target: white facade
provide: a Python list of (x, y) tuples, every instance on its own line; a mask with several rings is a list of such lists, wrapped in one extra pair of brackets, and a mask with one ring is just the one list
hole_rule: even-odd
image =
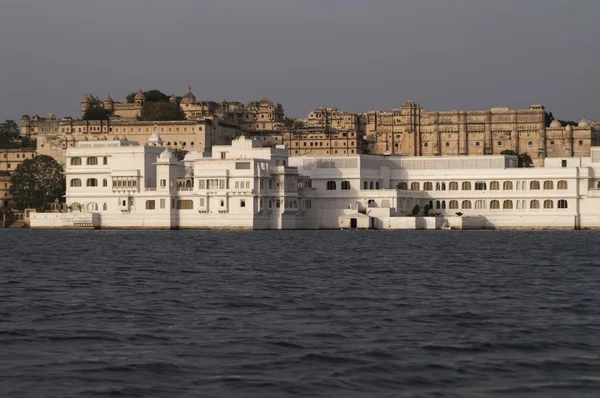
[[(155, 132), (146, 146), (124, 141), (83, 142), (68, 151), (66, 173), (68, 214), (37, 214), (32, 216), (31, 228), (60, 228), (82, 226), (101, 228), (212, 228), (279, 229), (375, 228), (386, 229), (483, 228), (536, 228), (561, 229), (600, 228), (600, 147), (592, 149), (590, 158), (549, 158), (541, 168), (517, 168), (517, 158), (508, 156), (390, 157), (356, 155), (340, 156), (289, 157), (285, 147), (263, 148), (259, 142), (240, 137), (229, 146), (214, 146), (211, 154), (189, 153), (184, 162), (177, 161), (169, 149), (161, 147), (160, 137)], [(410, 215), (417, 204), (421, 209), (417, 218)], [(429, 217), (424, 217), (422, 208), (431, 206)]]

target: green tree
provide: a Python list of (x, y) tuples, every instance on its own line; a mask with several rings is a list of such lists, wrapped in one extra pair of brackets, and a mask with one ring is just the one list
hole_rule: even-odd
[(419, 204), (415, 205), (411, 211), (411, 215), (414, 217), (416, 217), (419, 213), (421, 209), (419, 205), (417, 205)]
[(432, 206), (431, 206), (428, 204), (426, 204), (423, 208), (423, 215), (426, 217), (428, 217), (431, 210), (432, 210)]
[(105, 109), (101, 106), (90, 106), (85, 112), (83, 116), (83, 120), (108, 120), (109, 116)]
[(173, 154), (177, 160), (183, 161), (183, 160), (188, 152), (189, 151), (178, 148), (176, 148), (172, 150), (173, 152)]
[(14, 120), (6, 120), (5, 122), (0, 124), (0, 148), (4, 149), (9, 148), (20, 147), (21, 145), (18, 141), (20, 135), (19, 132), (19, 127)]
[(523, 168), (529, 168), (533, 167), (533, 162), (531, 158), (528, 154), (524, 153), (520, 154), (513, 150), (505, 150), (501, 152), (501, 155), (516, 156), (518, 159), (518, 167)]
[(41, 155), (22, 162), (12, 175), (10, 192), (16, 203), (17, 208), (23, 209), (28, 208), (44, 209), (47, 203), (53, 202), (57, 198), (62, 202), (66, 190), (62, 167), (58, 164), (54, 158), (45, 155)]
[(177, 103), (163, 102), (145, 102), (142, 111), (142, 115), (139, 119), (145, 121), (177, 121), (186, 120), (185, 114), (181, 108)]
[[(159, 90), (153, 89), (154, 90), (145, 91), (143, 92), (147, 102), (169, 102), (170, 96), (163, 93)], [(137, 92), (133, 92), (126, 97), (127, 103), (134, 103)]]
[(545, 121), (546, 127), (549, 127), (552, 122), (552, 121), (557, 120), (561, 123), (562, 127), (564, 127), (568, 125), (573, 126), (577, 126), (578, 124), (577, 122), (573, 121), (568, 121), (557, 119), (554, 117), (552, 112), (547, 112), (546, 110), (545, 115)]

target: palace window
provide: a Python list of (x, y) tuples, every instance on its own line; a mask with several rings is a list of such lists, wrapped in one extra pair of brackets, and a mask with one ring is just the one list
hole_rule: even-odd
[(532, 141), (528, 141), (528, 145), (531, 146), (533, 145), (533, 142)]
[(241, 208), (245, 208), (246, 207), (246, 203), (245, 199), (241, 199), (240, 202), (240, 206)]
[(86, 186), (89, 187), (96, 187), (98, 186), (98, 182), (97, 179), (93, 178), (89, 178), (88, 180), (87, 178)]
[(471, 183), (472, 182), (466, 181), (462, 183), (462, 190), (465, 191), (470, 191), (472, 189), (471, 184)]
[(485, 209), (487, 208), (486, 203), (486, 201), (482, 200), (477, 200), (475, 203), (475, 209)]
[(161, 209), (165, 209), (166, 203), (166, 199), (160, 199), (160, 207)]
[(545, 200), (544, 203), (544, 209), (553, 209), (554, 207), (554, 205), (553, 200)]
[(458, 209), (459, 207), (458, 201), (456, 200), (451, 200), (449, 203), (449, 209)]
[(583, 146), (583, 141), (581, 140), (579, 140), (578, 143), (579, 146)]
[(103, 187), (107, 187), (108, 186), (108, 182), (107, 179), (103, 179)]
[(327, 184), (327, 190), (336, 190), (336, 182), (334, 181), (328, 181)]
[(408, 186), (407, 182), (399, 182), (397, 188), (397, 189), (402, 190), (408, 190)]
[(486, 190), (487, 188), (487, 183), (482, 181), (478, 181), (476, 182), (475, 183), (475, 190)]
[(89, 166), (96, 165), (98, 165), (98, 159), (95, 157), (91, 157), (87, 158), (86, 164)]
[(466, 200), (462, 202), (462, 209), (470, 209), (472, 208), (472, 204), (470, 200)]
[(498, 181), (494, 181), (490, 182), (490, 190), (495, 191), (501, 190), (500, 189), (500, 185)]
[(341, 186), (341, 190), (349, 190), (351, 189), (350, 182), (348, 181), (342, 181)]
[(155, 210), (156, 207), (155, 200), (147, 200), (146, 203), (146, 210)]
[(531, 181), (530, 184), (530, 190), (540, 190), (540, 185), (539, 181)]
[(505, 200), (503, 203), (503, 209), (513, 209), (513, 201), (511, 200)]
[(79, 157), (73, 157), (75, 158), (71, 158), (70, 164), (73, 166), (77, 166), (82, 165), (82, 159)]
[(419, 191), (420, 189), (420, 183), (418, 182), (415, 182), (411, 183), (411, 190), (414, 191)]
[(380, 188), (380, 184), (381, 183), (377, 182), (375, 184), (375, 189), (379, 190)]
[(502, 142), (500, 141), (498, 141), (498, 146), (502, 146)]
[(540, 208), (540, 204), (539, 200), (531, 200), (530, 205), (530, 209), (538, 209)]
[(433, 183), (431, 182), (425, 182), (423, 188), (424, 191), (433, 191)]
[(500, 202), (497, 200), (492, 200), (490, 203), (490, 209), (500, 209)]
[(503, 184), (503, 190), (513, 190), (513, 185), (512, 181), (505, 181)]
[(165, 188), (166, 186), (166, 179), (161, 179), (160, 182), (160, 186), (161, 188)]
[(449, 190), (452, 191), (458, 191), (458, 182), (450, 182), (449, 185)]
[(561, 209), (567, 209), (568, 207), (568, 201), (563, 199), (558, 201), (558, 208)]
[(103, 165), (107, 165), (108, 164), (108, 160), (107, 157), (103, 157)]
[(553, 181), (552, 181), (546, 180), (548, 181), (544, 181), (543, 188), (544, 186), (544, 190), (553, 190), (554, 188), (554, 186)]
[(191, 200), (177, 200), (177, 209), (184, 210), (188, 210), (193, 209), (193, 201)]
[(566, 190), (568, 188), (568, 184), (566, 180), (559, 180), (557, 186), (558, 190)]
[(75, 179), (71, 179), (70, 184), (71, 187), (80, 187), (82, 186), (82, 182), (81, 179), (77, 178), (73, 178)]

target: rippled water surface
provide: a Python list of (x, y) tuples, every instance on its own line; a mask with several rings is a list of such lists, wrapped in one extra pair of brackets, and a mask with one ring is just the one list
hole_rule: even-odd
[(600, 390), (600, 232), (473, 232), (441, 231), (382, 232), (305, 231), (231, 232), (175, 231), (167, 232), (41, 231), (0, 230), (0, 397), (275, 397), (298, 396), (323, 397), (538, 397), (597, 397)]

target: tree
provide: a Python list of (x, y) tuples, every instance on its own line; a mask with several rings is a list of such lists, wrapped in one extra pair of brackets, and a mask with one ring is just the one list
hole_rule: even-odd
[(423, 215), (426, 217), (428, 217), (431, 210), (432, 210), (432, 206), (431, 206), (428, 204), (426, 204), (423, 208)]
[(10, 192), (16, 203), (17, 208), (23, 209), (28, 208), (44, 209), (47, 203), (52, 202), (57, 198), (62, 202), (66, 189), (62, 166), (56, 162), (54, 158), (45, 155), (41, 155), (30, 159), (23, 161), (11, 176), (11, 185)]
[(145, 121), (177, 121), (186, 120), (185, 114), (181, 108), (177, 103), (163, 102), (145, 102), (142, 111), (142, 116), (138, 119)]
[(529, 168), (533, 167), (533, 162), (531, 158), (528, 154), (524, 153), (520, 154), (513, 150), (505, 150), (501, 152), (501, 155), (514, 156), (518, 157), (518, 167), (523, 168)]
[(188, 152), (187, 150), (179, 149), (180, 148), (176, 148), (172, 150), (173, 154), (177, 160), (183, 161), (185, 157)]
[(568, 125), (573, 126), (577, 126), (578, 124), (577, 122), (573, 121), (568, 121), (557, 119), (554, 117), (552, 112), (547, 112), (546, 110), (545, 115), (545, 121), (546, 127), (549, 127), (552, 122), (552, 121), (557, 120), (560, 122), (562, 127), (566, 127)]
[(414, 206), (411, 212), (411, 215), (414, 217), (416, 217), (419, 213), (421, 209), (419, 205), (418, 204)]
[(83, 120), (108, 120), (109, 116), (105, 109), (101, 106), (91, 106), (86, 109), (86, 110), (83, 116)]
[(19, 127), (14, 120), (6, 120), (5, 122), (0, 124), (0, 148), (9, 148), (20, 147), (20, 143), (15, 143), (19, 138)]
[[(147, 102), (169, 102), (169, 96), (156, 89), (151, 90), (143, 92)], [(127, 103), (134, 103), (137, 92), (133, 92), (126, 97)]]

